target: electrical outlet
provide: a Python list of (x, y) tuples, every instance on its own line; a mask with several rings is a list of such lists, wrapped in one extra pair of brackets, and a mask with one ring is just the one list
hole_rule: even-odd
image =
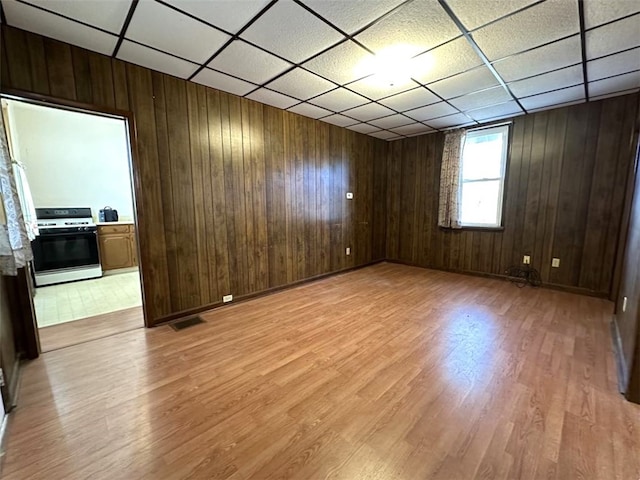
[(528, 255), (524, 255), (523, 260), (523, 264), (529, 265), (530, 263), (530, 256)]
[(230, 294), (228, 295), (223, 296), (222, 301), (223, 299), (223, 303), (227, 303), (232, 301), (233, 299), (233, 295)]
[(554, 258), (553, 257), (551, 266), (555, 268), (559, 268), (560, 266), (560, 259), (558, 258)]
[(622, 311), (624, 313), (626, 311), (627, 303), (628, 298), (625, 296), (624, 298), (623, 296)]
[(346, 198), (349, 199), (353, 199), (353, 193), (351, 192), (347, 192), (346, 194)]
[(346, 254), (348, 257), (351, 253), (351, 249), (352, 248), (348, 247), (346, 249)]

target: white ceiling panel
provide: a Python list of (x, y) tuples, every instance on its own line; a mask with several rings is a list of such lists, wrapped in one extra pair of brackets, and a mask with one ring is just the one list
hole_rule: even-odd
[(442, 97), (446, 99), (460, 96), (472, 91), (477, 91), (499, 85), (498, 81), (487, 67), (482, 66), (467, 72), (430, 84), (429, 88)]
[(385, 140), (391, 140), (399, 138), (403, 138), (401, 136), (395, 133), (387, 131), (381, 131), (379, 132), (375, 132), (370, 134), (370, 136)]
[(142, 66), (181, 78), (188, 78), (198, 67), (198, 65), (171, 56), (132, 42), (124, 40), (117, 54), (117, 58)]
[(314, 118), (318, 118), (333, 114), (332, 112), (322, 108), (306, 103), (302, 103), (287, 109), (291, 112), (299, 114), (307, 117)]
[(282, 109), (288, 108), (298, 103), (298, 100), (288, 96), (269, 90), (265, 88), (261, 88), (247, 96), (247, 98)]
[(214, 88), (237, 95), (243, 96), (256, 88), (256, 85), (228, 76), (228, 75), (205, 68), (194, 77), (192, 81)]
[(480, 122), (488, 120), (510, 117), (516, 115), (525, 114), (515, 101), (510, 101), (501, 104), (474, 110), (468, 111), (467, 110), (466, 115)]
[(528, 110), (536, 109), (558, 104), (584, 100), (584, 87), (581, 85), (564, 89), (525, 98), (519, 99), (524, 108)]
[(473, 32), (473, 37), (485, 55), (491, 60), (496, 60), (558, 39), (579, 32), (578, 1), (548, 0), (528, 9)]
[(232, 33), (236, 33), (265, 6), (269, 3), (269, 0), (213, 0), (208, 1), (198, 0), (163, 0), (168, 3), (205, 21), (220, 28)]
[(434, 119), (428, 121), (429, 125), (435, 128), (440, 129), (455, 126), (469, 125), (470, 124), (475, 123), (470, 117), (464, 114), (456, 114), (448, 116)]
[(639, 69), (640, 69), (640, 48), (636, 48), (625, 52), (598, 59), (587, 62), (587, 69), (589, 82)]
[(397, 134), (404, 135), (414, 135), (428, 133), (433, 131), (433, 129), (423, 124), (416, 123), (414, 124), (398, 127), (391, 129), (392, 132)]
[(117, 42), (117, 37), (94, 29), (24, 4), (13, 1), (2, 3), (8, 24), (12, 26), (36, 33), (107, 55), (111, 55)]
[(506, 102), (511, 100), (511, 96), (506, 91), (503, 87), (499, 86), (466, 95), (450, 100), (450, 103), (459, 109), (464, 111), (481, 108)]
[(339, 126), (344, 127), (358, 123), (358, 121), (344, 116), (339, 114), (336, 114), (320, 119), (325, 122), (333, 124)]
[(302, 7), (293, 2), (278, 2), (273, 6), (245, 31), (241, 36), (246, 39), (295, 63), (299, 63), (342, 39), (342, 35)]
[(397, 111), (403, 111), (439, 102), (441, 99), (428, 90), (422, 87), (419, 87), (381, 100), (378, 102)]
[[(116, 34), (119, 34), (127, 15), (132, 2), (129, 0), (95, 0), (83, 2), (75, 0), (29, 0), (29, 3), (61, 14), (66, 16), (109, 31)], [(3, 2), (4, 5), (14, 2)]]
[(359, 123), (361, 124), (354, 125), (347, 127), (349, 129), (360, 133), (367, 134), (381, 130), (380, 129), (380, 128), (370, 125), (366, 123)]
[(405, 112), (404, 114), (418, 121), (424, 121), (443, 116), (459, 113), (455, 108), (444, 102), (434, 104)]
[(633, 72), (589, 83), (589, 96), (601, 96), (606, 94), (639, 88), (640, 86), (640, 71)]
[(462, 34), (443, 9), (437, 2), (429, 0), (415, 0), (404, 5), (395, 12), (361, 33), (355, 38), (377, 53), (394, 44), (403, 44), (409, 46), (414, 54), (423, 52)]
[(324, 53), (304, 64), (304, 67), (326, 78), (330, 78), (337, 83), (344, 84), (358, 79), (363, 76), (359, 71), (358, 67), (374, 56), (351, 40), (348, 40), (336, 46)]
[(587, 59), (593, 59), (598, 57), (630, 48), (640, 46), (640, 16), (636, 15), (586, 32), (586, 47)]
[(529, 5), (537, 0), (482, 0), (481, 6), (476, 0), (446, 0), (454, 13), (468, 30), (472, 30), (482, 26), (488, 23)]
[(413, 123), (416, 121), (401, 114), (395, 114), (389, 116), (372, 120), (369, 123), (378, 127), (387, 129), (401, 126)]
[(552, 70), (576, 64), (581, 63), (581, 48), (579, 34), (567, 39), (501, 60), (493, 64), (500, 75), (506, 82), (513, 81)]
[(256, 83), (263, 83), (274, 77), (278, 74), (291, 67), (291, 64), (250, 45), (244, 41), (236, 40), (227, 47), (213, 60), (207, 65), (212, 68)]
[(394, 113), (393, 111), (383, 106), (376, 103), (369, 103), (343, 112), (343, 114), (348, 116), (362, 121), (366, 121), (381, 117), (390, 115)]
[(229, 36), (213, 28), (195, 20), (159, 3), (150, 1), (141, 1), (136, 8), (126, 33), (127, 38), (198, 63), (203, 63), (228, 40)]
[(581, 64), (575, 66), (566, 68), (538, 76), (510, 83), (509, 87), (516, 97), (524, 97), (539, 94), (548, 91), (571, 86), (579, 84), (583, 82), (583, 73)]
[(324, 94), (311, 100), (311, 103), (324, 108), (334, 111), (339, 111), (361, 105), (370, 101), (359, 95), (342, 88), (338, 88), (334, 90)]
[(336, 87), (336, 85), (314, 74), (299, 68), (296, 68), (268, 84), (268, 87), (279, 92), (304, 100), (318, 95)]
[(584, 0), (585, 27), (588, 29), (619, 18), (635, 13), (640, 12), (640, 2), (637, 0), (611, 0), (607, 1), (601, 0)]
[(415, 78), (425, 85), (438, 80), (470, 69), (478, 66), (483, 63), (481, 59), (475, 52), (466, 39), (461, 37), (422, 55), (415, 60), (419, 61), (423, 57), (429, 58), (432, 63), (431, 68), (427, 70), (422, 74), (416, 75)]
[(352, 0), (348, 1), (340, 0), (303, 0), (309, 7), (342, 30), (349, 34), (353, 34), (359, 29), (365, 26), (391, 10), (405, 0)]
[(377, 100), (381, 98), (386, 97), (412, 89), (417, 85), (411, 78), (393, 85), (387, 85), (374, 75), (346, 85), (346, 87), (373, 100)]

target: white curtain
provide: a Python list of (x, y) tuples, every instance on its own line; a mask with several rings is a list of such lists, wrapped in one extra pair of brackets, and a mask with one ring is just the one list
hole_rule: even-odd
[(26, 174), (24, 165), (20, 162), (13, 160), (13, 169), (16, 186), (24, 219), (26, 230), (29, 240), (33, 240), (39, 233), (37, 222), (36, 213), (31, 192)]
[(17, 269), (25, 266), (32, 258), (32, 253), (18, 194), (9, 151), (4, 119), (0, 114), (0, 250), (0, 275), (17, 275)]
[(459, 191), (461, 160), (462, 148), (465, 136), (465, 130), (461, 129), (448, 132), (445, 137), (441, 168), (440, 187), (438, 225), (447, 228), (461, 228), (459, 213), (460, 192)]

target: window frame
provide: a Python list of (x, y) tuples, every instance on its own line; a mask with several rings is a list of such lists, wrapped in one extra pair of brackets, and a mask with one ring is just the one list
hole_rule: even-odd
[[(466, 130), (464, 137), (461, 154), (458, 192), (460, 225), (462, 229), (479, 230), (504, 230), (504, 223), (503, 225), (506, 191), (506, 180), (510, 155), (511, 137), (511, 122), (494, 125), (490, 125)], [(464, 167), (464, 149), (469, 133), (480, 132), (491, 132), (492, 130), (498, 133), (502, 133), (506, 141), (502, 146), (501, 161), (501, 177), (489, 177), (465, 181), (463, 177)], [(465, 183), (476, 183), (481, 182), (496, 181), (500, 182), (499, 186), (498, 197), (500, 200), (497, 206), (497, 221), (495, 224), (477, 223), (464, 223), (462, 220), (462, 191)]]

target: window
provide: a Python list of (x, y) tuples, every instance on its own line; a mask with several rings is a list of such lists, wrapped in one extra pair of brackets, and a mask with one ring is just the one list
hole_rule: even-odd
[(463, 148), (460, 181), (460, 221), (462, 226), (493, 228), (491, 227), (501, 227), (504, 183), (508, 143), (509, 125), (494, 127), (466, 131)]

